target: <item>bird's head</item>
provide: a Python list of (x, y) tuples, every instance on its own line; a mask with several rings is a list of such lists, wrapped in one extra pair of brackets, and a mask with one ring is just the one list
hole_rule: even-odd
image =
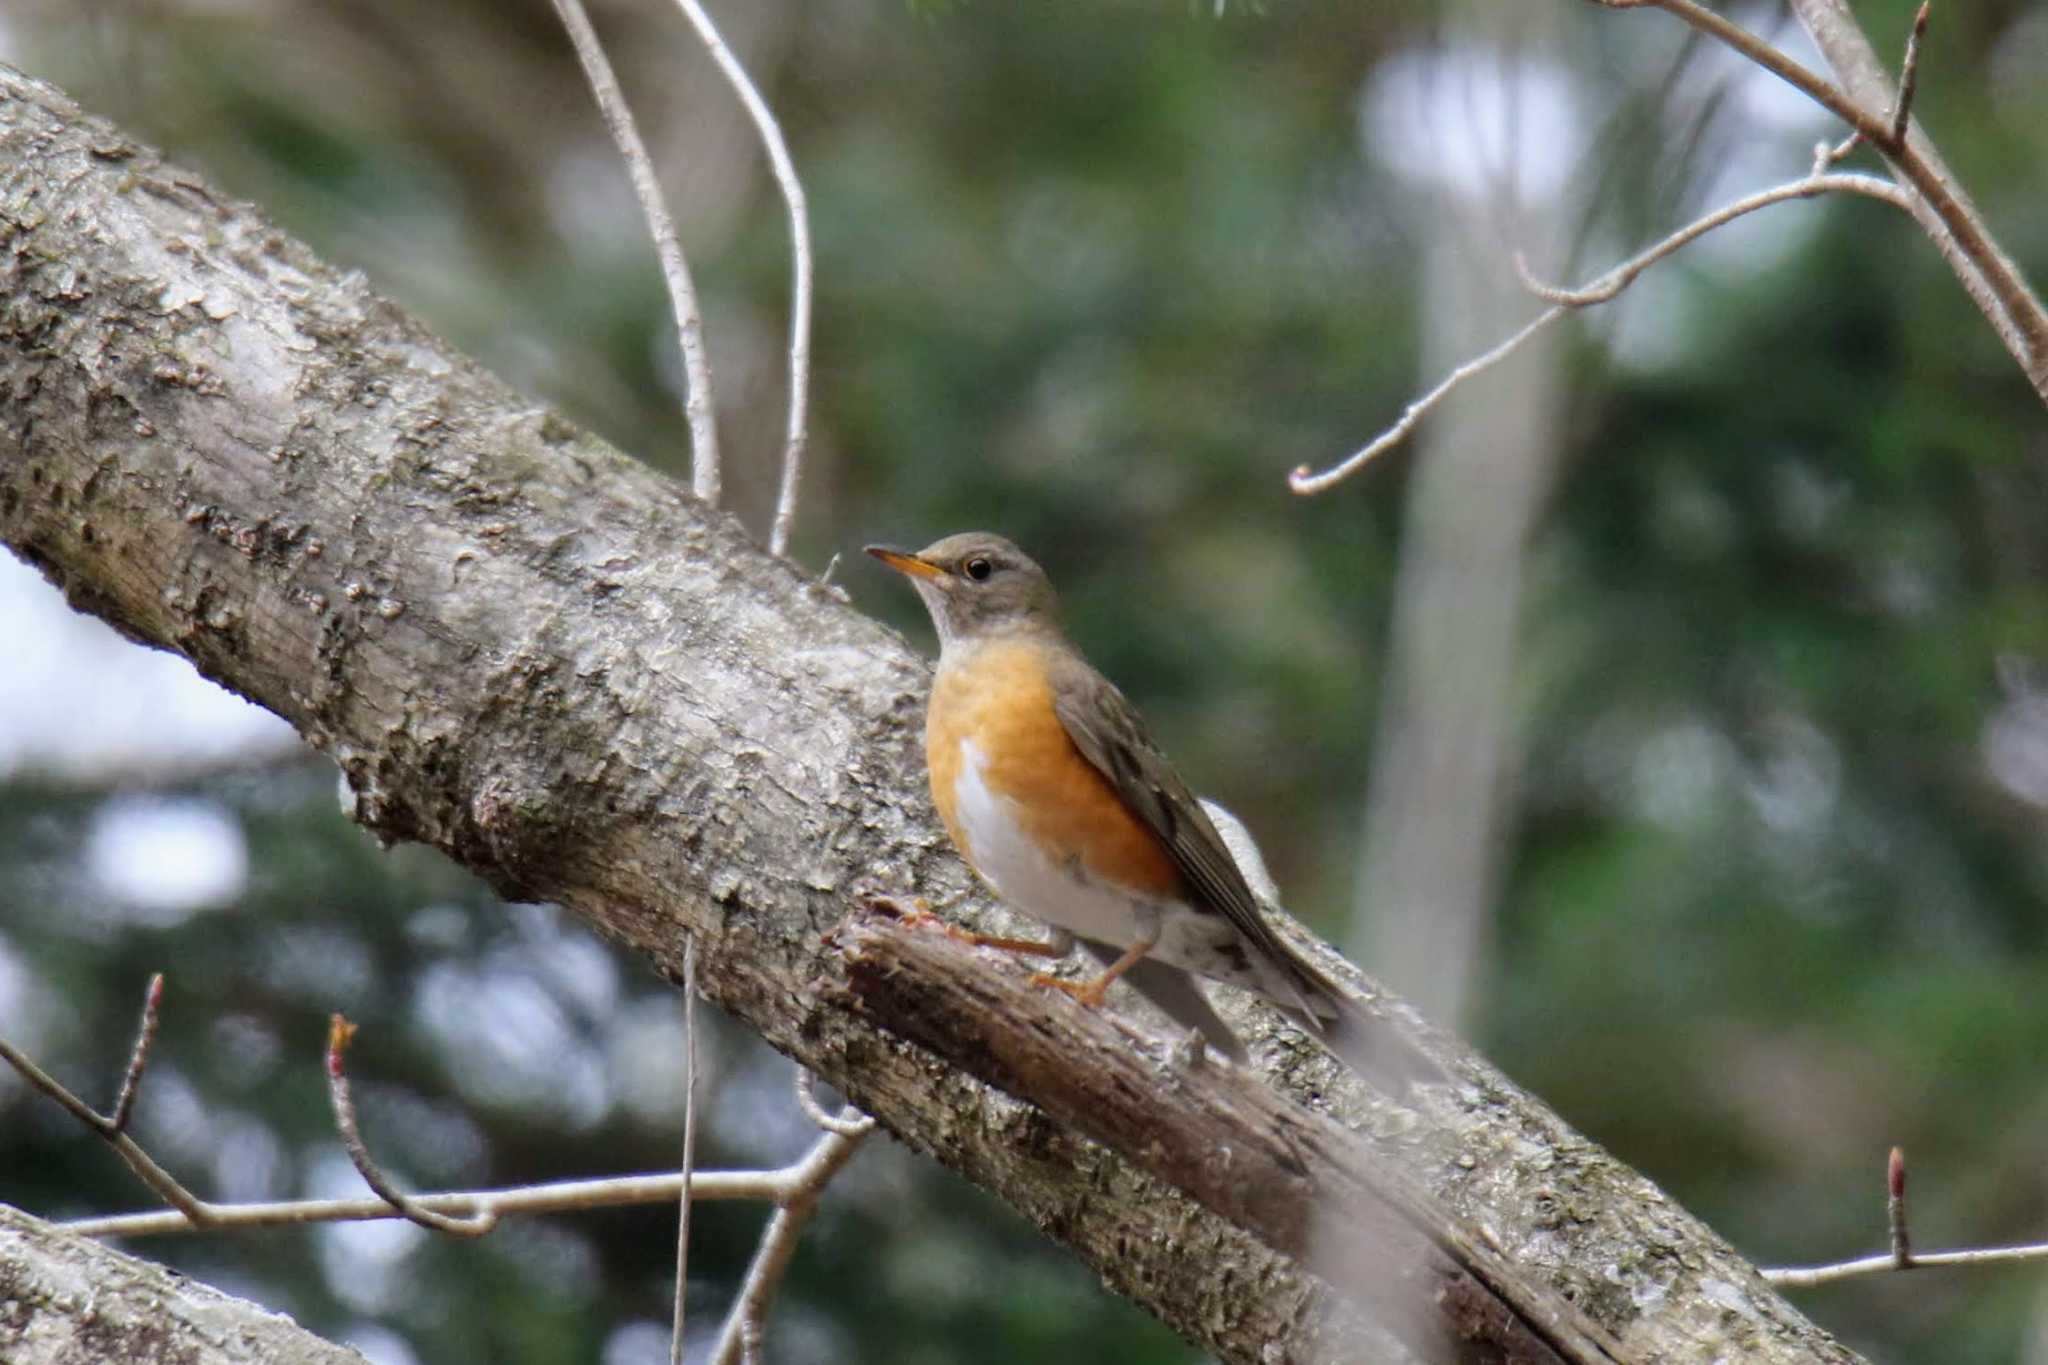
[(963, 532), (943, 538), (915, 553), (873, 544), (865, 552), (907, 576), (932, 616), (943, 649), (958, 643), (1001, 633), (1058, 628), (1058, 602), (1045, 572), (1010, 541), (987, 532)]

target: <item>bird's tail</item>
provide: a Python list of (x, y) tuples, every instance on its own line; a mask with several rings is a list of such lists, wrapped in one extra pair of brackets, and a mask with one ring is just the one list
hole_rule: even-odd
[(1394, 1021), (1353, 996), (1291, 944), (1283, 943), (1297, 1006), (1284, 1008), (1291, 1019), (1321, 1040), (1331, 1053), (1362, 1079), (1392, 1097), (1403, 1097), (1417, 1084), (1449, 1081), (1452, 1076)]
[[(1190, 972), (1149, 955), (1133, 964), (1119, 979), (1181, 1027), (1199, 1034), (1207, 1045), (1235, 1064), (1245, 1064), (1248, 1060), (1247, 1048), (1228, 1024), (1219, 1016)], [(1124, 951), (1117, 946), (1083, 939), (1082, 947), (1106, 965), (1117, 960)]]
[(1329, 1013), (1312, 1019), (1313, 1029), (1330, 1052), (1359, 1077), (1391, 1097), (1402, 1098), (1418, 1084), (1450, 1081), (1449, 1072), (1392, 1022), (1334, 988), (1318, 1004), (1328, 1003)]
[[(1448, 1073), (1391, 1023), (1356, 1000), (1277, 932), (1270, 944), (1284, 961), (1273, 985), (1286, 989), (1261, 991), (1280, 1006), (1296, 1024), (1321, 1038), (1327, 1047), (1357, 1075), (1392, 1096), (1404, 1095), (1415, 1083), (1448, 1081)], [(1271, 911), (1279, 907), (1279, 891), (1249, 830), (1230, 810), (1205, 798), (1200, 802), (1262, 908)]]

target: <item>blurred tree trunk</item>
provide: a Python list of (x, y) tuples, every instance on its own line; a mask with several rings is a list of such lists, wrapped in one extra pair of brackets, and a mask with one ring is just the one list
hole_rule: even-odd
[[(1460, 1025), (1474, 986), (1484, 981), (1487, 932), (1515, 767), (1513, 675), (1525, 547), (1556, 468), (1559, 338), (1554, 331), (1523, 347), (1478, 385), (1453, 398), (1419, 436), (1401, 538), (1400, 565), (1367, 808), (1354, 934), (1363, 961), (1435, 1018)], [(1509, 95), (1466, 102), (1463, 136), (1503, 149), (1491, 184), (1417, 186), (1418, 211), (1428, 216), (1423, 365), (1429, 384), (1525, 324), (1537, 306), (1508, 269), (1517, 249), (1543, 261), (1555, 229), (1557, 186), (1524, 193), (1512, 180), (1520, 143)], [(1506, 8), (1485, 0), (1455, 7), (1447, 43), (1464, 51), (1456, 66), (1491, 65), (1504, 90), (1516, 87), (1518, 63), (1543, 59), (1546, 36), (1558, 26), (1556, 6)], [(1443, 94), (1435, 106), (1446, 114), (1460, 102)], [(1448, 164), (1475, 164), (1478, 156), (1446, 155)], [(1491, 111), (1504, 126), (1483, 126)]]
[[(70, 600), (286, 717), (347, 776), (356, 819), (381, 838), (431, 843), (515, 898), (557, 900), (676, 976), (685, 935), (697, 936), (704, 993), (871, 1112), (899, 1137), (993, 1191), (1178, 1331), (1231, 1361), (1386, 1358), (1358, 1305), (1227, 1210), (1259, 1191), (1188, 1192), (1232, 1179), (1231, 1152), (1217, 1150), (1180, 1186), (1160, 1178), (1162, 1146), (1190, 1151), (1185, 1130), (1106, 1147), (882, 1031), (861, 1007), (833, 930), (856, 904), (862, 878), (942, 895), (965, 880), (924, 800), (919, 735), (926, 666), (899, 641), (790, 564), (761, 554), (734, 521), (520, 397), (299, 245), (40, 85), (0, 67), (0, 538), (62, 586)], [(1797, 1314), (1711, 1232), (1469, 1055), (1434, 1044), (1461, 1079), (1404, 1108), (1365, 1091), (1267, 1024), (1272, 1085), (1300, 1101), (1269, 1135), (1309, 1194), (1335, 1177), (1318, 1151), (1368, 1153), (1343, 1171), (1350, 1185), (1421, 1193), (1386, 1205), (1441, 1252), (1475, 1236), (1495, 1315), (1469, 1315), (1448, 1278), (1421, 1305), (1454, 1341), (1431, 1358), (1847, 1361), (1855, 1358)], [(1041, 1013), (989, 1021), (994, 1030), (1111, 1029), (1109, 1022), (1039, 996)], [(979, 1073), (1034, 1096), (990, 1059)], [(1258, 1077), (1226, 1071), (1220, 1085), (1258, 1088)]]

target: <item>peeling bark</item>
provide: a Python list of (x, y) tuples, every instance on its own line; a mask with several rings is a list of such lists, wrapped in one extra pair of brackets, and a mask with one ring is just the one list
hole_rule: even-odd
[[(1332, 1291), (1241, 1202), (1259, 1191), (1173, 1188), (1132, 1131), (1082, 1135), (1051, 1076), (1002, 1074), (1034, 1107), (975, 1080), (865, 1012), (827, 931), (850, 913), (859, 882), (942, 897), (966, 886), (925, 799), (918, 732), (928, 668), (901, 640), (751, 541), (731, 519), (514, 393), (346, 275), (42, 85), (0, 68), (0, 537), (87, 609), (282, 715), (345, 772), (360, 822), (384, 839), (432, 843), (514, 898), (557, 900), (677, 978), (684, 934), (698, 934), (704, 993), (830, 1081), (904, 1140), (993, 1191), (1190, 1339), (1232, 1361), (1389, 1359), (1390, 1346), (1368, 1319), (1369, 1294)], [(1267, 1083), (1302, 1111), (1306, 1189), (1398, 1184), (1427, 1196), (1401, 1217), (1434, 1247), (1477, 1232), (1523, 1289), (1637, 1360), (1851, 1361), (1710, 1232), (1450, 1041), (1429, 1044), (1464, 1084), (1436, 1087), (1412, 1110), (1365, 1092), (1265, 1010), (1246, 1026)], [(1455, 1359), (1517, 1359), (1504, 1320), (1452, 1295), (1420, 1296)], [(1041, 994), (1015, 1003), (1072, 1057), (1106, 1025)]]
[(1160, 1062), (1100, 1012), (1046, 998), (1017, 973), (992, 972), (951, 937), (872, 918), (850, 920), (834, 936), (847, 957), (850, 996), (881, 1026), (1011, 1093), (1027, 1095), (1049, 1116), (1100, 1142), (1302, 1263), (1369, 1312), (1420, 1357), (1541, 1364), (1624, 1360), (1621, 1347), (1549, 1283), (1523, 1278), (1484, 1232), (1456, 1217), (1407, 1169), (1399, 1136), (1356, 1132), (1237, 1068), (1198, 1058)]

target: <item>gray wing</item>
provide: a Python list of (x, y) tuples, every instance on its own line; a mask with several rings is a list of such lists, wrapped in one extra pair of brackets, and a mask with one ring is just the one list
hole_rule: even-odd
[(1280, 939), (1261, 914), (1256, 899), (1219, 833), (1175, 770), (1151, 740), (1140, 715), (1116, 687), (1079, 659), (1068, 659), (1052, 678), (1055, 712), (1078, 751), (1107, 778), (1127, 806), (1162, 839), (1184, 881), (1204, 906), (1224, 916), (1254, 951), (1285, 967), (1301, 998), (1279, 1003), (1296, 1005), (1313, 1016), (1329, 1016), (1335, 992)]

